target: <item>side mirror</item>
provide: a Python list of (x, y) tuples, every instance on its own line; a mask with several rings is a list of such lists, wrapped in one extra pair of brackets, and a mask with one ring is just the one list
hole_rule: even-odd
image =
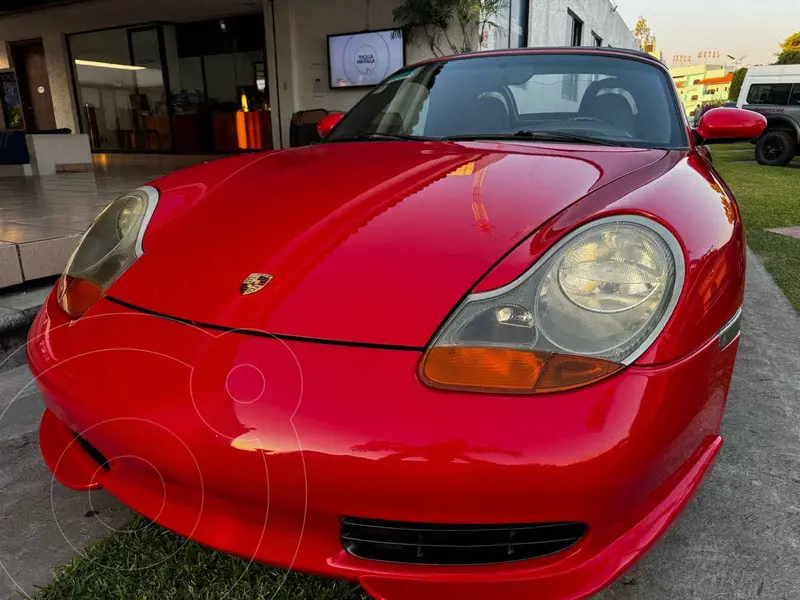
[(699, 143), (727, 143), (739, 141), (748, 141), (760, 137), (766, 129), (768, 120), (762, 115), (752, 111), (742, 109), (721, 107), (710, 110), (703, 115), (693, 132), (700, 138)]
[(321, 119), (317, 125), (317, 131), (321, 139), (324, 139), (338, 123), (343, 117), (345, 113), (338, 112), (336, 113), (331, 113)]

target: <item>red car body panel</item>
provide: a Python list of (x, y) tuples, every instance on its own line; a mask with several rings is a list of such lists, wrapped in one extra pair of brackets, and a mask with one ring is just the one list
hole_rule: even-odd
[[(738, 334), (722, 348), (719, 333), (742, 306), (745, 259), (741, 219), (734, 199), (692, 137), (688, 149), (668, 151), (536, 143), (373, 142), (332, 144), (212, 162), (154, 181), (162, 196), (143, 241), (145, 252), (82, 317), (70, 321), (52, 294), (31, 328), (27, 357), (47, 407), (39, 433), (43, 458), (58, 480), (75, 489), (105, 488), (134, 510), (183, 535), (226, 552), (283, 567), (360, 582), (373, 597), (385, 600), (517, 598), (543, 600), (578, 600), (597, 592), (637, 560), (677, 517), (721, 449), (719, 431), (738, 346)], [(619, 213), (649, 217), (672, 231), (682, 248), (686, 270), (681, 297), (665, 329), (636, 363), (597, 383), (571, 391), (526, 397), (442, 391), (426, 387), (417, 376), (424, 349), (448, 315), (470, 291), (490, 291), (513, 281), (565, 235), (589, 221)], [(364, 560), (347, 553), (339, 537), (345, 517), (418, 523), (479, 524), (578, 522), (589, 526), (586, 535), (573, 547), (548, 557), (487, 566), (425, 566)], [(242, 297), (238, 286), (251, 272), (274, 275), (264, 292)], [(103, 456), (102, 461), (77, 441), (76, 434)]]
[[(432, 598), (447, 583), (445, 598), (479, 598), (492, 585), (492, 597), (580, 599), (604, 585), (635, 559), (676, 516), (720, 448), (719, 428), (738, 341), (721, 351), (715, 339), (682, 360), (658, 367), (635, 367), (586, 389), (534, 398), (448, 393), (426, 388), (415, 378), (420, 352), (331, 345), (209, 330), (139, 312), (103, 299), (78, 321), (69, 322), (52, 295), (33, 325), (29, 347), (30, 364), (48, 408), (41, 430), (42, 455), (59, 480), (81, 490), (101, 485), (143, 515), (202, 543), (255, 560), (333, 577), (359, 580), (380, 599)], [(464, 523), (582, 521), (591, 529), (579, 545), (559, 555), (531, 561), (472, 568), (395, 565), (363, 560), (348, 555), (339, 543), (339, 520), (351, 515), (400, 521)], [(78, 432), (109, 460), (107, 472), (78, 448), (72, 431)], [(270, 393), (256, 377), (243, 364), (263, 371)]]
[[(666, 151), (599, 147), (442, 143), (380, 143), (326, 144), (267, 155), (199, 198), (176, 219), (173, 209), (162, 215), (160, 206), (144, 239), (145, 253), (109, 291), (110, 295), (146, 309), (201, 322), (227, 327), (263, 329), (277, 334), (422, 348), (458, 301), (503, 255), (554, 215), (597, 188), (663, 158)], [(154, 183), (163, 194), (158, 204), (186, 206), (187, 177), (198, 176), (177, 174)], [(271, 273), (270, 293), (241, 298), (238, 285), (252, 272)], [(484, 170), (479, 187), (471, 173)], [(202, 287), (202, 302), (194, 301)], [(426, 290), (424, 302), (420, 302), (420, 290)]]

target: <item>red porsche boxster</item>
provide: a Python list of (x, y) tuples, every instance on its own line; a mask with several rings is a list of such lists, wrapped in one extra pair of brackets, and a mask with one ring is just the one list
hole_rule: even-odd
[(647, 54), (608, 48), (549, 48), (442, 57), (401, 69), (373, 89), (347, 115), (331, 115), (319, 124), (324, 140), (313, 146), (217, 160), (165, 176), (112, 202), (87, 231), (30, 331), (28, 359), (47, 406), (40, 428), (41, 454), (59, 482), (79, 490), (103, 487), (134, 510), (182, 535), (223, 551), (284, 568), (357, 581), (375, 598), (394, 600), (519, 598), (545, 600), (583, 599), (607, 585), (644, 553), (675, 519), (713, 463), (722, 443), (719, 430), (738, 345), (745, 265), (743, 233), (737, 203), (713, 167), (706, 144), (759, 137), (766, 120), (756, 113), (728, 108), (708, 111), (694, 130), (689, 127), (667, 68)]

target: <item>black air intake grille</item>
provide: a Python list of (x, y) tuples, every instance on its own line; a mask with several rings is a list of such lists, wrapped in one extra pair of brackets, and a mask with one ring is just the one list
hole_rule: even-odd
[(359, 558), (398, 563), (437, 565), (479, 565), (503, 563), (542, 557), (562, 551), (576, 544), (586, 534), (587, 526), (582, 523), (554, 523), (495, 525), (454, 525), (409, 523), (350, 518), (344, 518), (341, 525), (341, 542), (346, 551)]

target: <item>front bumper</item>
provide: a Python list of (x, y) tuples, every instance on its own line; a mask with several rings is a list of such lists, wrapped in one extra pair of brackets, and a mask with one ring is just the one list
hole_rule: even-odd
[[(649, 368), (634, 367), (594, 386), (568, 393), (526, 398), (440, 392), (423, 387), (415, 377), (419, 352), (276, 340), (264, 335), (212, 331), (138, 312), (103, 299), (78, 321), (67, 322), (51, 297), (33, 325), (28, 346), (29, 361), (48, 408), (39, 433), (46, 464), (64, 484), (81, 490), (101, 486), (135, 510), (182, 535), (224, 551), (269, 564), (337, 578), (357, 580), (376, 598), (529, 598), (560, 600), (583, 598), (605, 586), (645, 552), (685, 505), (722, 445), (718, 433), (738, 341), (720, 351), (715, 340), (680, 362)], [(420, 523), (506, 523), (583, 522), (590, 530), (577, 546), (550, 557), (505, 564), (471, 567), (402, 565), (358, 559), (345, 552), (339, 538), (340, 521), (346, 516)], [(76, 431), (109, 461), (105, 469), (76, 441)]]

